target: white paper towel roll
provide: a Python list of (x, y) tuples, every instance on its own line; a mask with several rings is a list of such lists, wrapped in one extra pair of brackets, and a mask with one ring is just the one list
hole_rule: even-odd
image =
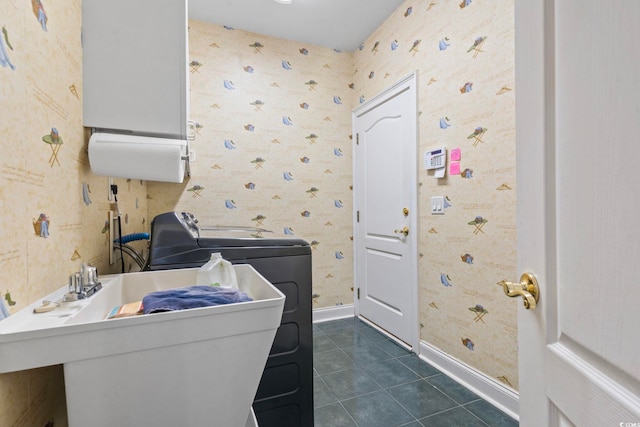
[(95, 133), (90, 137), (88, 149), (89, 159), (92, 172), (97, 175), (124, 178), (138, 179), (155, 181), (182, 183), (184, 178), (186, 161), (181, 158), (187, 154), (187, 142), (182, 140), (104, 133)]

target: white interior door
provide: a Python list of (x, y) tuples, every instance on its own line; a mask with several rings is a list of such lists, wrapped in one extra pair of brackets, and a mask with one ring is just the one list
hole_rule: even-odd
[(356, 294), (356, 312), (381, 327), (416, 349), (418, 342), (417, 297), (417, 119), (416, 78), (415, 73), (356, 109), (353, 114), (354, 138), (354, 194), (356, 215), (354, 227)]
[(536, 274), (540, 283), (541, 299), (536, 311), (519, 309), (520, 422), (521, 426), (640, 426), (640, 318), (637, 264), (640, 259), (640, 188), (633, 170), (640, 162), (640, 87), (637, 80), (640, 75), (640, 1), (564, 0), (528, 0), (515, 2), (516, 42), (516, 89), (518, 192), (518, 269)]

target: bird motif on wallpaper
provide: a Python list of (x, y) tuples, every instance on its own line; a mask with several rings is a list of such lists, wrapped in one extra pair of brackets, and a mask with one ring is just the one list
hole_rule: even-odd
[(306, 193), (310, 194), (310, 198), (314, 198), (317, 197), (317, 194), (320, 190), (316, 187), (312, 187), (307, 190), (306, 189)]
[(293, 124), (293, 123), (290, 117), (285, 116), (284, 115), (282, 120), (283, 122), (286, 126), (292, 126)]
[(391, 42), (391, 50), (393, 51), (397, 50), (397, 49), (399, 46), (398, 40), (395, 40)]
[(343, 155), (343, 153), (341, 149), (339, 148), (334, 148), (334, 155), (338, 157), (342, 157)]
[(246, 182), (245, 187), (246, 189), (253, 190), (255, 189), (255, 183), (251, 182), (247, 183)]
[(315, 86), (319, 85), (317, 84), (319, 83), (312, 79), (304, 83), (309, 86), (309, 90), (315, 90)]
[(289, 71), (293, 69), (291, 63), (289, 61), (283, 60), (282, 61), (282, 68)]
[(448, 37), (445, 37), (439, 41), (439, 50), (442, 51), (446, 50), (450, 45), (450, 42)]
[(229, 90), (234, 90), (235, 88), (235, 87), (232, 81), (228, 80), (225, 79), (223, 82), (225, 88)]
[(360, 95), (359, 102), (361, 104), (363, 104), (365, 102), (365, 98), (363, 94), (361, 97)]
[(225, 25), (222, 27), (226, 30), (233, 31), (234, 29), (234, 28), (230, 26)]
[(375, 76), (375, 72), (373, 71), (372, 70), (369, 74), (368, 78), (371, 79), (373, 79)]
[(305, 137), (305, 138), (309, 140), (310, 144), (315, 144), (315, 143), (319, 136), (317, 134), (313, 133), (312, 133)]
[(255, 130), (255, 126), (251, 124), (248, 124), (244, 126), (244, 129), (250, 132), (253, 132)]
[(32, 6), (32, 10), (37, 19), (41, 26), (44, 31), (48, 31), (46, 26), (48, 19), (42, 3), (40, 0), (32, 0), (31, 2)]
[(334, 206), (337, 208), (343, 208), (344, 206), (342, 201), (336, 199), (334, 202)]
[(344, 259), (344, 255), (342, 251), (336, 251), (335, 254), (336, 259), (340, 260)]
[(461, 9), (466, 7), (470, 5), (472, 1), (473, 0), (463, 0), (459, 5), (459, 6)]
[(236, 146), (233, 140), (227, 139), (225, 139), (224, 142), (224, 147), (227, 149), (232, 150), (236, 149)]
[(338, 105), (341, 105), (342, 103), (341, 97), (337, 96), (334, 96), (333, 98), (333, 102)]
[(464, 338), (460, 340), (462, 340), (462, 344), (470, 350), (473, 351), (474, 349), (474, 344), (471, 339), (467, 338)]
[(365, 44), (363, 43), (361, 43), (358, 48), (359, 52), (360, 51), (364, 50), (365, 46)]
[(226, 199), (225, 202), (225, 207), (228, 209), (236, 209), (237, 207), (234, 201), (230, 199)]
[(294, 235), (294, 232), (292, 228), (290, 227), (285, 227), (284, 230), (284, 234), (287, 235)]
[(303, 163), (307, 164), (311, 161), (310, 160), (309, 158), (305, 156), (305, 157), (300, 158), (300, 161)]
[(311, 212), (307, 210), (306, 210), (302, 212), (301, 211), (301, 216), (307, 218), (311, 216)]
[(409, 16), (412, 14), (413, 8), (412, 6), (411, 6), (407, 8), (404, 14), (404, 17), (408, 17)]
[(334, 48), (333, 51), (337, 53), (342, 53), (342, 50), (340, 49)]
[(446, 129), (451, 126), (450, 121), (451, 120), (447, 117), (441, 117), (439, 120), (439, 125), (441, 129)]
[(318, 246), (319, 246), (320, 242), (316, 240), (314, 240), (310, 242), (310, 247), (311, 245), (312, 250), (317, 250)]
[(454, 285), (452, 285), (450, 277), (446, 274), (445, 273), (441, 273), (440, 278), (441, 283), (446, 287), (451, 287)]
[(289, 172), (284, 172), (283, 175), (284, 180), (289, 181), (295, 180), (294, 179), (293, 175)]
[(497, 187), (498, 192), (499, 191), (513, 190), (512, 189), (507, 183), (504, 183)]
[(300, 48), (299, 51), (300, 54), (305, 55), (305, 56), (309, 54), (309, 53), (308, 49), (304, 48)]
[(444, 207), (445, 209), (450, 207), (452, 206), (450, 202), (451, 202), (451, 199), (447, 196), (445, 196), (444, 199)]
[(304, 102), (300, 104), (299, 103), (300, 108), (305, 109), (309, 109), (309, 104), (305, 102)]
[(373, 54), (377, 53), (379, 44), (380, 44), (380, 41), (376, 41), (373, 46), (371, 50), (371, 51), (375, 53)]
[(252, 74), (254, 72), (254, 68), (251, 66), (245, 66), (244, 65), (243, 70), (246, 72), (250, 74)]
[(355, 83), (351, 82), (353, 83), (349, 83), (348, 86), (350, 89), (355, 89)]

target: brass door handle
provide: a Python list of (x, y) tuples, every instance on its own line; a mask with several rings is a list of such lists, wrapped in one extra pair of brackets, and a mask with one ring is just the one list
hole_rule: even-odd
[(539, 289), (536, 277), (530, 273), (523, 273), (520, 279), (520, 283), (514, 283), (502, 280), (496, 284), (503, 287), (504, 292), (507, 296), (512, 297), (522, 296), (524, 305), (526, 309), (535, 309), (539, 298)]
[(409, 228), (406, 226), (399, 230), (398, 229), (394, 230), (395, 233), (402, 234), (406, 237), (408, 236), (409, 232)]

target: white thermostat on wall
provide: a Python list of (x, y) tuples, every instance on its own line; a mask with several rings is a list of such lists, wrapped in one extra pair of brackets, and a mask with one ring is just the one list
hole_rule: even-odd
[(427, 170), (436, 170), (434, 175), (436, 178), (440, 178), (444, 177), (446, 168), (446, 147), (441, 147), (424, 153), (424, 168)]

